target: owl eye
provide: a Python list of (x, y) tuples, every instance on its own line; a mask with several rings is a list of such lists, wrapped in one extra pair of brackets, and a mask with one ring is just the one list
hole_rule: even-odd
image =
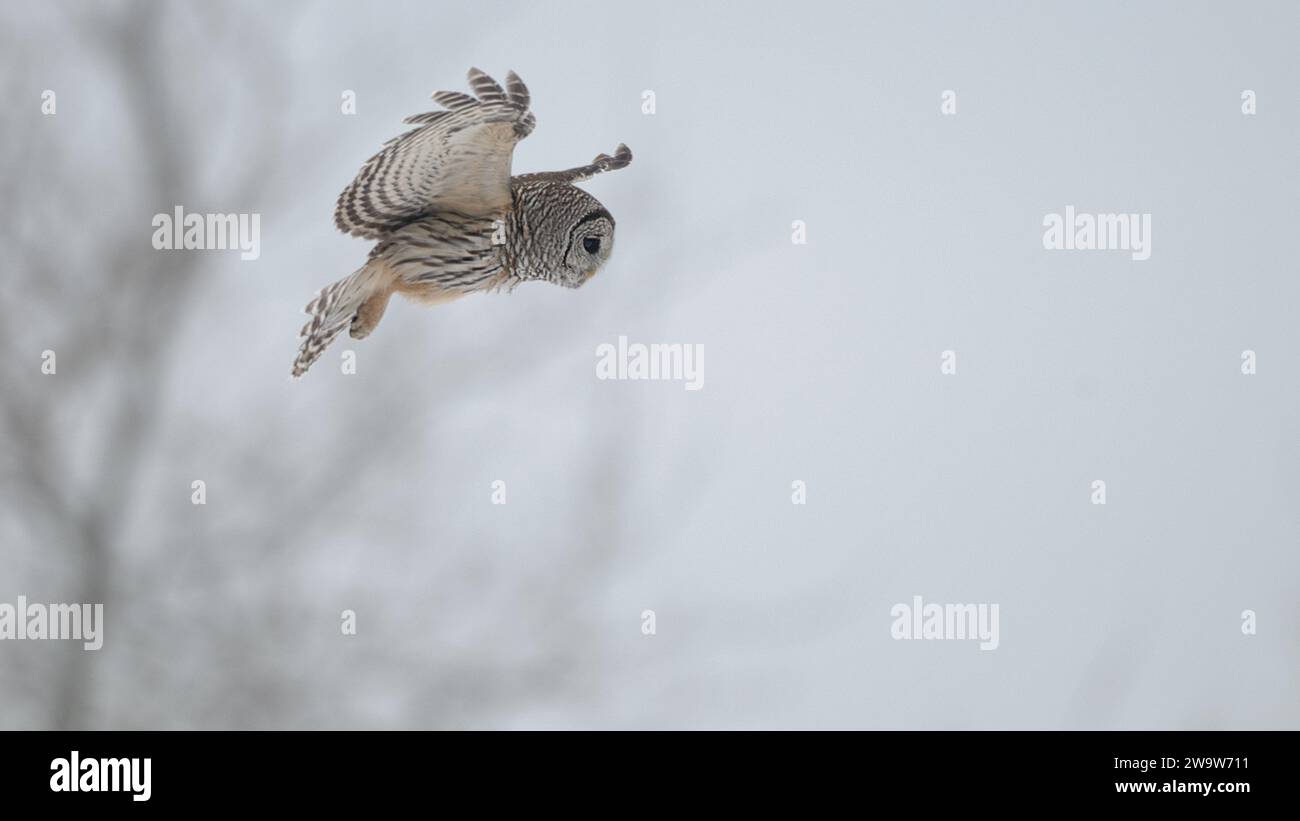
[(600, 238), (588, 237), (583, 239), (583, 249), (589, 254), (594, 254), (598, 252), (600, 247)]

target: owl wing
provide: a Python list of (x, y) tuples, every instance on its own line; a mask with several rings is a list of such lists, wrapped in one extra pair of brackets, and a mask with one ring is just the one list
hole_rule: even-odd
[(535, 173), (520, 175), (514, 178), (520, 181), (554, 182), (571, 183), (588, 179), (600, 173), (623, 168), (630, 164), (632, 157), (630, 149), (624, 144), (620, 144), (612, 157), (603, 153), (599, 154), (591, 164), (560, 171)]
[(407, 117), (404, 122), (419, 126), (387, 142), (364, 166), (336, 202), (335, 225), (345, 233), (376, 240), (420, 215), (445, 209), (472, 216), (499, 214), (510, 206), (510, 174), (513, 149), (535, 126), (528, 89), (514, 72), (507, 73), (505, 90), (484, 72), (472, 67), (467, 76), (475, 96), (441, 90), (431, 96), (445, 109)]

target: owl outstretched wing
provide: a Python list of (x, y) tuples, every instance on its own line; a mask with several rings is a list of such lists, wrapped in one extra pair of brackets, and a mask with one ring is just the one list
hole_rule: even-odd
[(335, 223), (342, 232), (375, 240), (424, 214), (446, 209), (470, 216), (499, 214), (511, 205), (510, 175), (513, 147), (533, 130), (536, 121), (529, 109), (530, 97), (527, 87), (513, 71), (506, 75), (506, 89), (480, 70), (471, 67), (467, 76), (474, 96), (456, 92), (441, 91), (431, 95), (444, 109), (407, 117), (404, 122), (419, 126), (387, 142), (364, 166), (336, 202)]
[(630, 149), (624, 144), (619, 144), (613, 156), (600, 153), (590, 164), (560, 171), (534, 173), (519, 175), (515, 179), (522, 181), (573, 183), (585, 180), (604, 172), (623, 168), (630, 164), (632, 157)]

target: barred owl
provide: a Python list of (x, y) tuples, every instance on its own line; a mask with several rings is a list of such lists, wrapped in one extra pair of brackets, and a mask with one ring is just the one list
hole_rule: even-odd
[(474, 96), (441, 90), (432, 96), (444, 109), (408, 117), (404, 122), (418, 126), (389, 141), (364, 166), (336, 202), (335, 224), (344, 233), (378, 241), (358, 271), (322, 289), (305, 308), (311, 318), (299, 333), (303, 340), (292, 368), (293, 377), (301, 376), (346, 325), (352, 338), (364, 339), (378, 324), (393, 292), (430, 305), (445, 302), (477, 291), (510, 290), (522, 282), (540, 280), (575, 289), (590, 280), (611, 255), (615, 221), (606, 208), (572, 183), (630, 164), (631, 151), (621, 143), (613, 155), (599, 154), (591, 164), (562, 171), (510, 176), (513, 147), (535, 128), (527, 86), (511, 71), (504, 88), (480, 70), (471, 68), (467, 76)]

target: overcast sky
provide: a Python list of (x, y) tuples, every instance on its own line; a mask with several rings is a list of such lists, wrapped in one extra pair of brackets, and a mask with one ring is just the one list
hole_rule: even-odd
[[(165, 717), (150, 712), (120, 655), (119, 695), (102, 697), (101, 726), (295, 726), (1042, 728), (1255, 728), (1300, 726), (1300, 469), (1295, 436), (1300, 396), (1295, 255), (1300, 9), (1295, 4), (1079, 3), (487, 3), (281, 3), (261, 17), (231, 3), (171, 10), (167, 88), (184, 90), (186, 182), (146, 196), (125, 170), (139, 147), (101, 52), (85, 47), (79, 3), (7, 11), (4, 29), (22, 62), (6, 93), (5, 127), (72, 158), (42, 169), (83, 259), (125, 236), (149, 259), (152, 214), (172, 209), (261, 213), (261, 258), (205, 251), (198, 294), (172, 344), (160, 418), (203, 439), (187, 450), (161, 445), (141, 480), (156, 488), (133, 509), (130, 544), (175, 544), (148, 563), (184, 562), (190, 478), (208, 477), (211, 516), (261, 469), (218, 457), (271, 429), (260, 458), (312, 476), (337, 440), (410, 425), (399, 446), (367, 460), (356, 487), (327, 506), (331, 524), (269, 570), (241, 557), (242, 572), (273, 576), (291, 623), (273, 654), (254, 632), (236, 632), (228, 654), (195, 651), (193, 675), (234, 691), (265, 678), (315, 705), (266, 715), (193, 708), (178, 694)], [(301, 383), (286, 380), (306, 301), (363, 262), (370, 244), (334, 231), (333, 201), (364, 161), (439, 89), (463, 90), (469, 65), (499, 77), (512, 68), (529, 84), (538, 128), (515, 152), (514, 173), (568, 168), (628, 143), (633, 165), (582, 184), (616, 216), (617, 246), (609, 266), (578, 292), (537, 284), (430, 309), (396, 301), (370, 340), (341, 340)], [(596, 348), (619, 340), (703, 346), (703, 389), (689, 392), (681, 381), (597, 380)], [(999, 644), (892, 639), (893, 606), (925, 601), (998, 605)], [(1045, 250), (1044, 217), (1076, 212), (1150, 215), (1150, 258), (1106, 250)], [(35, 589), (76, 601), (37, 559), (52, 546), (14, 526), (0, 565), (0, 602)], [(33, 683), (3, 714), (5, 726), (45, 726)], [(274, 153), (257, 194), (232, 202), (223, 183)], [(207, 590), (206, 607), (273, 607), (234, 583)], [(105, 657), (146, 641), (109, 610)], [(34, 363), (47, 344), (33, 319), (9, 356)], [(67, 281), (105, 284), (123, 271), (79, 264)], [(510, 692), (458, 716), (456, 705), (477, 688)], [(410, 682), (451, 673), (459, 684), (429, 697)], [(523, 660), (542, 644), (558, 659), (539, 674)], [(239, 70), (254, 57), (277, 66), (262, 82)], [(358, 636), (336, 636), (342, 609), (358, 612)], [(60, 94), (53, 123), (38, 111), (44, 88)], [(356, 351), (357, 374), (339, 373), (340, 349)], [(508, 504), (491, 504), (493, 481), (506, 482)], [(343, 91), (355, 91), (356, 115), (340, 113)], [(1255, 611), (1258, 632), (1243, 635), (1243, 610)], [(943, 351), (955, 352), (956, 373), (941, 373)], [(1242, 374), (1245, 350), (1255, 351), (1257, 373)], [(1243, 114), (1243, 90), (1255, 92), (1256, 114)], [(338, 422), (344, 406), (365, 423)]]

